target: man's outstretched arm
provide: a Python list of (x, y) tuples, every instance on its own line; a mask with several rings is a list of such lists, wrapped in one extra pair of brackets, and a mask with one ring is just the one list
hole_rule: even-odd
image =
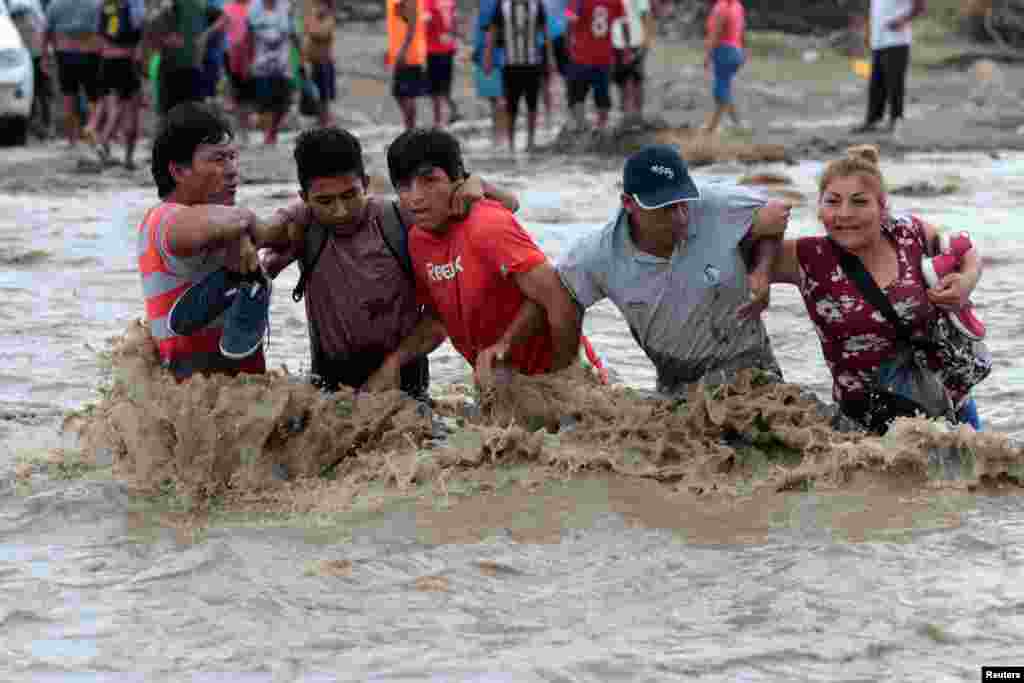
[(504, 360), (512, 347), (527, 341), (546, 327), (550, 329), (554, 350), (552, 372), (564, 369), (574, 362), (578, 353), (581, 319), (578, 308), (563, 285), (552, 264), (545, 262), (527, 272), (514, 275), (516, 283), (526, 298), (517, 315), (498, 342), (477, 354), (476, 369), (482, 385), (487, 385), (492, 381), (495, 364)]
[(401, 385), (401, 368), (416, 359), (429, 354), (447, 339), (446, 331), (440, 320), (431, 313), (427, 311), (409, 335), (404, 338), (397, 349), (388, 355), (382, 365), (368, 379), (364, 388), (372, 392), (399, 389)]
[(771, 201), (756, 210), (747, 239), (753, 240), (752, 257), (749, 266), (748, 281), (750, 292), (750, 301), (739, 309), (738, 313), (741, 318), (755, 318), (768, 308), (770, 300), (770, 288), (774, 265), (782, 250), (782, 239), (788, 226), (791, 205), (785, 202)]

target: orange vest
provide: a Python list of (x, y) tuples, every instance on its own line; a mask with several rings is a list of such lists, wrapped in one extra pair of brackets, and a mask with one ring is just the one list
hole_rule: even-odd
[[(386, 0), (387, 4), (388, 47), (387, 64), (393, 67), (397, 54), (405, 39), (408, 28), (406, 21), (399, 15), (399, 8), (400, 0)], [(417, 21), (414, 30), (414, 34), (406, 55), (406, 63), (413, 66), (425, 64), (427, 53), (426, 28), (425, 15), (426, 11), (425, 0), (417, 0)]]

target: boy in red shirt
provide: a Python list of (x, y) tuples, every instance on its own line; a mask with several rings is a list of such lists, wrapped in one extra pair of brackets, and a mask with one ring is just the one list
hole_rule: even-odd
[[(440, 130), (415, 129), (402, 134), (390, 146), (387, 153), (389, 172), (403, 209), (412, 214), (414, 225), (409, 234), (409, 247), (419, 300), (441, 321), (455, 348), (475, 369), (479, 382), (488, 385), (497, 366), (505, 366), (526, 374), (539, 374), (561, 369), (575, 361), (579, 343), (579, 316), (575, 305), (550, 262), (509, 210), (490, 200), (477, 201), (465, 218), (455, 219), (451, 209), (453, 192), (466, 177), (459, 142), (450, 134)], [(537, 307), (544, 315), (535, 315)]]
[[(610, 91), (610, 74), (615, 55), (612, 40), (612, 24), (626, 15), (623, 0), (574, 0), (568, 7), (570, 50), (572, 62), (569, 85), (569, 105), (578, 129), (584, 127), (584, 112), (583, 105), (591, 86), (594, 90), (594, 97), (598, 112), (597, 123), (599, 129), (606, 126), (611, 105)], [(632, 62), (632, 50), (627, 48), (622, 51), (623, 62)], [(629, 45), (628, 22), (624, 22), (625, 45)]]
[[(429, 93), (433, 101), (435, 127), (442, 127), (451, 121), (454, 110), (451, 94), (454, 68), (454, 58), (457, 47), (456, 22), (456, 0), (426, 0), (427, 72), (429, 87)], [(443, 115), (444, 103), (448, 105), (447, 120)]]

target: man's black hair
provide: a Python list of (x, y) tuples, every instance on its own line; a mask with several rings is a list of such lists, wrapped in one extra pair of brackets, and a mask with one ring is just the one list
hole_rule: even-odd
[(202, 144), (224, 144), (234, 140), (234, 135), (231, 126), (226, 117), (214, 106), (196, 102), (186, 102), (173, 107), (164, 117), (153, 143), (151, 165), (152, 174), (158, 190), (159, 198), (164, 199), (174, 191), (176, 185), (168, 166), (172, 162), (187, 166), (192, 163), (195, 150)]
[(316, 178), (324, 178), (352, 174), (362, 179), (365, 174), (361, 144), (353, 134), (346, 130), (336, 127), (327, 127), (308, 130), (298, 136), (293, 155), (296, 162), (299, 182), (304, 192), (308, 192), (309, 187)]
[(400, 185), (425, 169), (436, 167), (445, 171), (452, 181), (463, 180), (466, 174), (459, 142), (454, 136), (444, 130), (415, 128), (402, 133), (388, 148), (387, 159), (390, 178), (396, 190)]

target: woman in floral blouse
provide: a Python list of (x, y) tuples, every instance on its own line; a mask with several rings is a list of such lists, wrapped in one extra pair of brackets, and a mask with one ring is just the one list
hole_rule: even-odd
[[(964, 254), (960, 271), (947, 274), (934, 289), (927, 288), (920, 264), (925, 253), (937, 253), (938, 228), (914, 216), (893, 217), (889, 212), (885, 185), (878, 166), (878, 150), (868, 145), (849, 149), (847, 157), (830, 163), (820, 179), (818, 214), (827, 235), (786, 240), (774, 267), (773, 281), (798, 286), (822, 345), (823, 354), (833, 377), (833, 397), (845, 415), (857, 421), (863, 414), (868, 385), (881, 364), (899, 354), (901, 345), (896, 329), (870, 304), (840, 267), (839, 252), (828, 238), (857, 256), (907, 326), (916, 334), (923, 334), (942, 308), (954, 309), (967, 302), (981, 275), (981, 259), (976, 247)], [(980, 427), (973, 401), (967, 396), (968, 387), (945, 386), (961, 421)], [(929, 354), (928, 363), (934, 370), (940, 366), (937, 354)]]

